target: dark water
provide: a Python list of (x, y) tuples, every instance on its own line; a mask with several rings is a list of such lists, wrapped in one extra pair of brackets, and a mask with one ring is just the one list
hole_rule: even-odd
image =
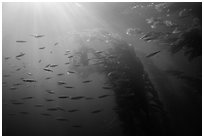
[(202, 135), (202, 52), (202, 16), (202, 3), (121, 3), (3, 3), (2, 10), (2, 41), (2, 131), (3, 135), (28, 136), (125, 136), (129, 135), (136, 136), (150, 136), (161, 135), (165, 136), (176, 135), (188, 136), (197, 135)]

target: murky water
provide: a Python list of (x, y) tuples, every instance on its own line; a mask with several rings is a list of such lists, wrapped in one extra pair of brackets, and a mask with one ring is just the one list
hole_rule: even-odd
[(57, 135), (75, 136), (80, 135), (84, 136), (91, 135), (99, 136), (142, 135), (201, 135), (202, 121), (202, 106), (201, 81), (202, 71), (201, 35), (201, 3), (78, 3), (3, 3), (2, 32), (2, 81), (3, 135), (44, 135), (48, 136)]

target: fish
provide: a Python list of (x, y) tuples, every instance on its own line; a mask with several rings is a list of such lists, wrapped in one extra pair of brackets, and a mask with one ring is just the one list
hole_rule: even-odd
[(53, 70), (46, 68), (42, 69), (49, 72), (53, 72)]
[(41, 59), (37, 62), (40, 63), (42, 60)]
[(41, 47), (39, 48), (40, 50), (45, 49), (45, 47)]
[(54, 46), (58, 45), (58, 43), (57, 41), (54, 45), (56, 45)]
[(11, 58), (12, 57), (6, 57), (3, 59), (7, 60)]
[(28, 96), (30, 97), (25, 97), (21, 99), (23, 100), (33, 99), (34, 98), (30, 96)]
[(77, 109), (71, 109), (73, 110), (68, 110), (68, 112), (75, 112), (80, 110)]
[(14, 83), (13, 86), (15, 86), (24, 85), (22, 83)]
[(77, 64), (73, 66), (79, 67), (80, 65), (81, 64)]
[(46, 77), (45, 79), (47, 80), (53, 78), (51, 77)]
[(70, 62), (66, 62), (65, 65), (70, 64)]
[(151, 53), (146, 56), (148, 58), (149, 58), (161, 52), (162, 51), (157, 51), (152, 53)]
[(58, 117), (57, 119), (56, 117), (56, 120), (61, 121), (69, 121), (67, 119), (62, 117)]
[(3, 75), (3, 77), (10, 77), (10, 75)]
[(165, 72), (170, 75), (172, 75), (178, 77), (178, 78), (184, 74), (184, 72), (183, 71), (175, 70), (166, 70)]
[(31, 76), (32, 76), (32, 73), (26, 73)]
[(115, 57), (117, 56), (111, 55), (106, 58), (117, 58)]
[(50, 94), (55, 94), (53, 90), (46, 90), (46, 92), (48, 92)]
[(10, 87), (10, 90), (16, 90), (18, 88), (14, 87)]
[(41, 104), (36, 104), (35, 107), (43, 107), (43, 105)]
[(35, 35), (37, 34), (33, 35), (34, 34), (30, 35), (36, 38), (40, 38), (46, 36), (44, 35)]
[(44, 99), (48, 102), (56, 101), (54, 99)]
[(25, 55), (26, 54), (21, 52), (20, 54), (15, 57), (17, 58), (21, 57)]
[(103, 110), (93, 110), (95, 111), (90, 112), (94, 114), (97, 113), (101, 112)]
[(66, 88), (75, 88), (72, 86), (63, 86)]
[(84, 98), (84, 96), (78, 96), (74, 97), (71, 97), (72, 100), (76, 100)]
[(59, 109), (58, 110), (64, 111), (66, 110), (59, 106), (55, 108)]
[(20, 112), (20, 113), (25, 115), (30, 113), (27, 113), (29, 112), (24, 111)]
[(50, 66), (51, 65), (49, 64), (44, 67), (46, 68)]
[(13, 113), (10, 113), (7, 115), (11, 116), (15, 116), (17, 114)]
[(25, 104), (21, 102), (12, 102), (12, 104), (19, 105)]
[(56, 75), (61, 76), (65, 74), (63, 73), (60, 73)]
[(66, 53), (72, 52), (70, 50), (66, 50)]
[(72, 127), (78, 128), (82, 127), (79, 125), (73, 125)]
[(58, 98), (62, 99), (69, 98), (69, 96), (59, 96)]
[(22, 70), (21, 69), (21, 68), (17, 68), (16, 71)]
[(68, 58), (72, 58), (74, 56), (72, 55), (70, 56), (68, 56)]
[(24, 82), (38, 82), (36, 80), (32, 79), (23, 79)]
[(73, 71), (67, 71), (67, 73), (68, 75), (72, 73), (72, 74), (76, 72)]
[(113, 87), (108, 86), (104, 86), (101, 88), (106, 89), (113, 89)]
[(46, 116), (51, 116), (51, 114), (45, 113), (41, 113), (41, 115)]
[(26, 43), (28, 41), (20, 40), (15, 41), (18, 43)]
[(104, 98), (109, 96), (111, 95), (102, 95), (97, 98)]
[(105, 52), (103, 51), (95, 51), (96, 54), (99, 54)]
[(81, 83), (88, 83), (93, 81), (90, 80), (86, 80)]
[(58, 81), (58, 85), (63, 85), (67, 83), (63, 81)]
[(95, 98), (89, 97), (84, 98), (87, 100), (91, 100)]
[(50, 64), (49, 68), (50, 67), (55, 67), (59, 65), (54, 64)]
[(60, 109), (57, 108), (47, 108), (48, 111), (56, 111)]

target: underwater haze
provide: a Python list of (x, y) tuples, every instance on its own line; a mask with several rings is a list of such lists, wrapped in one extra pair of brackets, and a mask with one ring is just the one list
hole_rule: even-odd
[(2, 6), (2, 136), (9, 136), (202, 136), (202, 2), (197, 2), (127, 2), (85, 2), (81, 3), (71, 2), (48, 3), (4, 2)]

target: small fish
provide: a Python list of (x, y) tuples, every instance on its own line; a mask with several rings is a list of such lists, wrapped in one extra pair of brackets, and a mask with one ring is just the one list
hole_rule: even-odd
[(69, 96), (59, 96), (58, 98), (62, 99), (69, 98)]
[(41, 104), (36, 104), (35, 107), (43, 107), (43, 105)]
[(88, 83), (93, 81), (90, 80), (86, 80), (81, 83)]
[(50, 64), (49, 68), (50, 67), (55, 67), (59, 65), (54, 64)]
[(25, 55), (26, 54), (21, 52), (20, 54), (15, 57), (17, 58), (21, 57)]
[(97, 98), (104, 98), (109, 96), (111, 95), (102, 95)]
[(68, 63), (65, 63), (65, 65), (70, 64), (70, 62), (66, 62)]
[(20, 40), (15, 41), (18, 43), (26, 43), (28, 41)]
[(21, 68), (17, 68), (16, 71), (22, 70), (21, 69)]
[(68, 110), (68, 112), (75, 112), (80, 110), (75, 109), (71, 109), (73, 110)]
[(67, 119), (62, 117), (58, 117), (57, 119), (56, 117), (56, 120), (61, 121), (69, 121)]
[(42, 60), (41, 59), (37, 62), (40, 63), (41, 63)]
[(46, 68), (42, 69), (49, 72), (53, 72), (53, 70)]
[(72, 58), (74, 56), (72, 55), (70, 56), (68, 56), (68, 58)]
[(45, 113), (41, 113), (41, 115), (46, 116), (51, 116), (51, 114)]
[(71, 97), (72, 100), (76, 100), (84, 98), (84, 96), (78, 96), (74, 97)]
[(54, 46), (58, 45), (58, 43), (57, 41), (54, 45), (56, 45)]
[(21, 99), (23, 100), (33, 99), (34, 98), (30, 96), (28, 96), (30, 97), (25, 97)]
[(23, 79), (24, 82), (38, 82), (36, 80), (32, 79)]
[(66, 50), (66, 53), (72, 52), (70, 50)]
[(72, 86), (63, 86), (66, 88), (75, 88)]
[(62, 85), (67, 84), (63, 81), (58, 81), (58, 85)]
[(40, 38), (46, 36), (44, 35), (35, 35), (37, 34), (33, 35), (34, 34), (30, 35), (36, 38)]
[(51, 77), (46, 77), (45, 79), (47, 80), (53, 78)]
[(63, 73), (60, 73), (56, 75), (61, 76), (65, 74)]
[(73, 125), (72, 127), (78, 128), (82, 127), (79, 125)]
[(95, 110), (91, 112), (91, 113), (95, 114), (93, 113), (98, 113), (102, 111), (103, 110)]
[(148, 58), (149, 58), (161, 52), (162, 51), (157, 51), (155, 52), (154, 52), (146, 56)]
[(46, 90), (46, 92), (48, 92), (50, 94), (55, 94), (53, 90)]
[(40, 50), (45, 49), (45, 47), (41, 47), (39, 48)]

